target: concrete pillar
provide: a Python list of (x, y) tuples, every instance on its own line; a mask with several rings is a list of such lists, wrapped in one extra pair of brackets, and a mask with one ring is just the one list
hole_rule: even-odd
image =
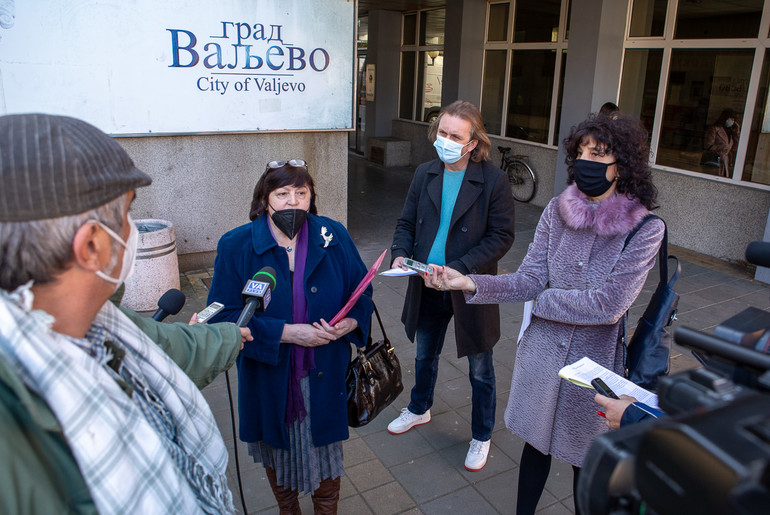
[[(617, 102), (622, 64), (622, 59), (626, 13), (628, 9), (629, 0), (572, 0), (570, 27), (559, 137), (559, 142), (568, 136), (571, 127), (585, 119), (589, 113), (598, 111), (602, 104), (608, 101)], [(566, 188), (567, 168), (564, 162), (565, 154), (560, 142), (557, 158), (554, 188), (554, 195), (558, 194)]]
[[(763, 267), (757, 266), (755, 274), (755, 280), (765, 283), (770, 284), (770, 268)], [(763, 241), (770, 242), (770, 214), (769, 212), (764, 234)]]
[(444, 49), (444, 62), (442, 92), (442, 105), (446, 105), (458, 99), (468, 100), (479, 106), (481, 99), (481, 91), (484, 51), (484, 40), (487, 4), (486, 0), (446, 0), (446, 15)]
[(366, 102), (366, 115), (365, 142), (374, 137), (387, 137), (392, 135), (392, 120), (398, 117), (400, 64), (401, 12), (379, 10), (369, 11), (369, 35), (367, 57), (367, 65), (375, 64), (375, 98), (373, 102)]

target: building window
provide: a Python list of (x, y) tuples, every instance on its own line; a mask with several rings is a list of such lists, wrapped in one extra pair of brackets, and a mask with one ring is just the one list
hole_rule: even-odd
[[(657, 163), (661, 165), (710, 173), (716, 170), (704, 170), (714, 166), (709, 162), (701, 163), (704, 150), (712, 152), (718, 143), (708, 143), (710, 134), (714, 132), (714, 124), (719, 120), (723, 124), (720, 115), (726, 110), (743, 113), (753, 58), (753, 50), (711, 50), (676, 49), (672, 51), (659, 138)], [(727, 156), (730, 162), (726, 166), (726, 171), (731, 175), (735, 157), (733, 148)], [(737, 134), (723, 126), (717, 129), (730, 139)], [(733, 147), (738, 147), (735, 140)]]
[(487, 32), (487, 40), (497, 42), (506, 42), (508, 39), (508, 31), (509, 9), (510, 7), (508, 3), (502, 4), (491, 4), (489, 7), (489, 20)]
[[(649, 130), (654, 163), (660, 166), (770, 185), (770, 125), (768, 109), (768, 38), (760, 35), (760, 19), (769, 15), (762, 10), (770, 9), (762, 0), (745, 0), (740, 2), (664, 0), (633, 0), (625, 48), (619, 100), (620, 111), (639, 117)], [(719, 156), (718, 162), (713, 155), (714, 150)]]
[(662, 49), (626, 49), (623, 64), (622, 77), (638, 77), (637, 81), (626, 80), (621, 83), (619, 99), (619, 105), (623, 106), (626, 113), (633, 114), (641, 119), (649, 130), (653, 126), (658, 96), (658, 91), (663, 53)]
[(482, 87), (482, 94), (481, 113), (488, 133), (493, 134), (502, 134), (502, 119), (506, 78), (507, 50), (486, 50), (484, 60), (484, 71)]
[(712, 39), (735, 38), (758, 38), (760, 20), (762, 13), (764, 0), (745, 0), (730, 2), (722, 0), (698, 0), (697, 2), (689, 1), (682, 1), (678, 3), (674, 39)]
[(630, 37), (662, 37), (664, 28), (668, 0), (635, 0), (632, 7), (629, 32)]
[(544, 143), (548, 141), (548, 132), (553, 94), (553, 85), (556, 56), (556, 50), (514, 50), (512, 54), (512, 64), (510, 68), (510, 83), (506, 122), (505, 136)]
[(514, 32), (514, 41), (519, 43), (530, 42), (553, 42), (557, 41), (561, 6), (561, 0), (529, 1), (520, 0), (515, 3)]
[(567, 43), (568, 0), (518, 0), (514, 2), (491, 2), (488, 7), (482, 87), (481, 109), (488, 133), (502, 136), (547, 144), (556, 144), (561, 104), (558, 98), (562, 89)]
[(443, 78), (443, 55), (445, 16), (445, 9), (433, 9), (403, 15), (402, 31), (400, 90), (399, 101), (399, 117), (405, 119), (430, 122), (436, 118), (441, 107), (441, 98)]

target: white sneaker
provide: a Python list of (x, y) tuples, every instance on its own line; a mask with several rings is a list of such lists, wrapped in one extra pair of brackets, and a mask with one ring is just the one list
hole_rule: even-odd
[(431, 419), (430, 410), (421, 415), (414, 414), (406, 408), (402, 408), (401, 413), (398, 418), (394, 419), (387, 427), (388, 432), (395, 435), (404, 433), (417, 425), (427, 424)]
[(482, 469), (486, 464), (490, 446), (491, 440), (483, 441), (472, 439), (470, 443), (470, 447), (466, 456), (465, 463), (465, 468), (470, 471), (477, 471)]

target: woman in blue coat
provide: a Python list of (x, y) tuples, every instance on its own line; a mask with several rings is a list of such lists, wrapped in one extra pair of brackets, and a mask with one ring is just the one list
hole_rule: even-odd
[[(275, 269), (276, 285), (264, 312), (257, 312), (248, 323), (255, 340), (246, 343), (238, 358), (240, 439), (246, 442), (255, 461), (263, 463), (281, 512), (299, 513), (298, 492), (312, 492), (316, 513), (336, 513), (341, 478), (343, 474), (342, 441), (348, 438), (345, 374), (350, 358), (350, 342), (360, 346), (367, 340), (373, 302), (363, 295), (344, 318), (332, 327), (328, 323), (345, 303), (366, 273), (366, 268), (349, 234), (339, 222), (317, 215), (314, 186), (304, 160), (272, 161), (255, 187), (250, 215), (252, 222), (229, 231), (219, 240), (212, 284), (208, 300), (222, 302), (226, 307), (214, 320), (236, 321), (243, 310), (242, 290), (247, 281), (266, 266)], [(371, 295), (371, 285), (365, 293)]]

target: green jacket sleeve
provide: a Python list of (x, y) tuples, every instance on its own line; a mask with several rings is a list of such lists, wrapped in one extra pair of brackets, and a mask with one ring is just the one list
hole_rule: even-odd
[(0, 358), (0, 451), (0, 513), (16, 514), (61, 513), (93, 514), (97, 513), (89, 491), (55, 417), (43, 400), (25, 387), (18, 376)]
[(218, 374), (232, 366), (240, 350), (241, 344), (240, 330), (235, 324), (229, 323), (201, 324), (189, 325), (182, 323), (164, 323), (142, 316), (131, 310), (121, 307), (122, 311), (182, 369), (199, 388), (203, 388), (214, 380)]

